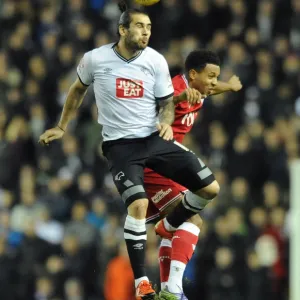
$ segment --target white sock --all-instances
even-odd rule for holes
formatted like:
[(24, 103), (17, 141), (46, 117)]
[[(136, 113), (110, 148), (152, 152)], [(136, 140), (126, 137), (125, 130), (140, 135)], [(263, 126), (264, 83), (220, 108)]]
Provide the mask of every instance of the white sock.
[(141, 282), (145, 280), (145, 281), (149, 281), (148, 277), (146, 276), (136, 279), (135, 280), (135, 288), (137, 288), (137, 287), (140, 283)]
[(165, 228), (167, 231), (176, 231), (177, 228), (174, 227), (170, 224), (169, 223), (165, 217), (163, 220)]
[(183, 278), (184, 273), (186, 266), (185, 264), (179, 261), (174, 261), (176, 260), (172, 261), (171, 260), (170, 273), (167, 285), (168, 286), (168, 290), (172, 293), (181, 293), (183, 290), (182, 284)]

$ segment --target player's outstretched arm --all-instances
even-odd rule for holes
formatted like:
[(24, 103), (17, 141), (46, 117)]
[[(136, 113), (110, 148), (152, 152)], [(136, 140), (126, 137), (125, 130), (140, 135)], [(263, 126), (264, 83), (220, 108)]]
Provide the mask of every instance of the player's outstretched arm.
[(59, 122), (57, 126), (46, 131), (40, 136), (39, 143), (43, 145), (47, 145), (54, 140), (62, 138), (69, 122), (74, 117), (77, 110), (80, 106), (86, 93), (88, 86), (81, 83), (78, 78), (71, 86), (68, 93), (63, 109), (61, 117)]
[(210, 95), (214, 95), (226, 92), (233, 91), (231, 92), (236, 92), (242, 89), (242, 84), (239, 78), (235, 75), (234, 75), (228, 80), (230, 81), (226, 82), (218, 81), (217, 85), (214, 88)]
[(159, 108), (160, 106), (159, 113), (159, 124), (157, 124), (157, 127), (161, 137), (166, 140), (170, 140), (173, 139), (173, 131), (171, 126), (174, 121), (175, 117), (175, 106), (173, 101), (173, 97), (167, 98), (169, 99), (159, 101)]

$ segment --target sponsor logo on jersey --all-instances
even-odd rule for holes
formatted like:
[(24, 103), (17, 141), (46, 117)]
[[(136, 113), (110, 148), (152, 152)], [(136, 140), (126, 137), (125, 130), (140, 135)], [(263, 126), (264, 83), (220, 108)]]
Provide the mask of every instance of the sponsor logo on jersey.
[(158, 192), (152, 197), (151, 198), (151, 199), (154, 203), (158, 203), (160, 201), (166, 196), (173, 191), (172, 190), (170, 187), (169, 189), (165, 191), (161, 190)]
[(116, 96), (119, 98), (140, 98), (144, 96), (144, 92), (143, 81), (139, 80), (128, 79), (122, 78), (117, 78), (116, 81)]

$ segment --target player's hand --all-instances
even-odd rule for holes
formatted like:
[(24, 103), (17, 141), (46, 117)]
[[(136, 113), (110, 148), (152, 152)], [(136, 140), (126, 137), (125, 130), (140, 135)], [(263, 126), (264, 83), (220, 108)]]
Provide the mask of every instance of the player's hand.
[(163, 138), (163, 139), (168, 141), (173, 139), (173, 131), (171, 125), (164, 123), (158, 123), (157, 126), (157, 128), (160, 134), (158, 135)]
[(232, 91), (236, 92), (242, 89), (242, 87), (243, 87), (241, 82), (239, 78), (235, 75), (234, 75), (229, 79), (228, 84), (230, 84), (231, 88)]
[(39, 139), (39, 143), (44, 146), (47, 145), (54, 140), (62, 138), (65, 132), (60, 128), (59, 127), (55, 127), (45, 131), (40, 137)]
[(183, 92), (184, 96), (184, 99), (188, 101), (191, 105), (193, 105), (201, 103), (201, 99), (202, 97), (201, 93), (197, 90), (193, 88), (188, 88)]

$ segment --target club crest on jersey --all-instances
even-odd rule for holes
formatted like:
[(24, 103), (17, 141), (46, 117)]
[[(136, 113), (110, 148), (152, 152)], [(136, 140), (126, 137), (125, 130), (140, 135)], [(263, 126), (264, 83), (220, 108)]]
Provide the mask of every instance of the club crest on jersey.
[(140, 98), (144, 96), (144, 92), (143, 81), (123, 78), (117, 78), (116, 81), (116, 96), (119, 98)]

